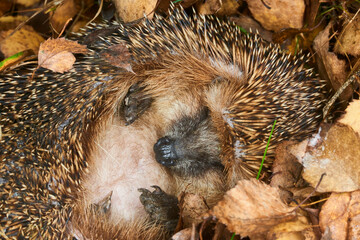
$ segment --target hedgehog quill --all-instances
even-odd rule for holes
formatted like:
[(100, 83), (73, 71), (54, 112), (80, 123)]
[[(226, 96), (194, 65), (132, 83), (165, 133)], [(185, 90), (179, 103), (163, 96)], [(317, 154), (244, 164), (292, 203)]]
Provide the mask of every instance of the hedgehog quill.
[[(314, 132), (321, 120), (321, 113), (325, 100), (324, 81), (317, 78), (311, 69), (304, 68), (306, 56), (291, 57), (282, 52), (277, 46), (266, 43), (256, 35), (245, 36), (232, 24), (211, 17), (189, 16), (181, 9), (174, 9), (168, 17), (157, 16), (134, 27), (115, 26), (113, 33), (91, 44), (92, 53), (79, 57), (72, 70), (64, 74), (58, 74), (42, 69), (37, 70), (33, 79), (28, 81), (33, 69), (16, 69), (0, 79), (0, 113), (4, 136), (1, 142), (0, 197), (1, 214), (0, 219), (2, 231), (8, 238), (53, 239), (162, 239), (174, 230), (179, 217), (177, 198), (183, 191), (196, 193), (204, 197), (211, 208), (220, 200), (224, 193), (240, 179), (256, 176), (273, 122), (278, 120), (264, 167), (269, 168), (276, 144), (286, 139), (301, 140)], [(131, 72), (113, 66), (102, 59), (99, 52), (115, 44), (125, 43), (132, 56)], [(84, 34), (79, 34), (78, 39), (84, 38)]]

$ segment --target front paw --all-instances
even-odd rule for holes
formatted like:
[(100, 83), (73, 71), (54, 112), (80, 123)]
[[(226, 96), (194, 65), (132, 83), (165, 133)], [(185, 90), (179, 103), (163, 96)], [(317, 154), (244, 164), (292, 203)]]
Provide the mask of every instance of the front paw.
[(163, 225), (168, 232), (172, 233), (175, 229), (177, 225), (179, 217), (179, 212), (178, 201), (176, 197), (169, 195), (162, 191), (160, 187), (156, 186), (152, 186), (155, 190), (152, 192), (146, 189), (142, 188), (138, 189), (141, 193), (140, 200), (144, 207), (146, 212), (148, 213), (151, 220), (159, 224)]

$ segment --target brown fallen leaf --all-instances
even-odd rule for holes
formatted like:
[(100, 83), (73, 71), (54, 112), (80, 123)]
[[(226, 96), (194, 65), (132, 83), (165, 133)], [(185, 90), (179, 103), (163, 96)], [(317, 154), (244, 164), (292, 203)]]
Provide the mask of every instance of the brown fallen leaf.
[(57, 33), (60, 33), (67, 21), (75, 16), (79, 10), (77, 5), (76, 5), (74, 0), (64, 0), (61, 4), (61, 5), (57, 7), (52, 16), (50, 20), (51, 26), (55, 29)]
[(52, 71), (62, 73), (70, 70), (75, 62), (75, 56), (71, 53), (82, 53), (84, 54), (88, 52), (86, 46), (80, 44), (74, 41), (67, 40), (63, 38), (59, 38), (55, 39), (49, 39), (44, 42), (40, 46), (38, 57), (38, 66), (46, 68), (52, 70)]
[[(184, 0), (180, 1), (181, 6), (184, 8), (184, 9), (189, 7), (193, 5), (197, 2), (201, 0)], [(160, 1), (163, 2), (165, 1)]]
[(272, 168), (273, 176), (271, 179), (270, 186), (276, 187), (280, 187), (280, 194), (281, 198), (284, 202), (291, 203), (293, 195), (290, 189), (293, 188), (298, 181), (302, 171), (302, 165), (297, 161), (296, 157), (291, 154), (288, 150), (288, 146), (295, 144), (295, 142), (288, 141), (280, 144), (277, 148), (275, 152), (275, 158)]
[(305, 9), (305, 4), (303, 0), (295, 0), (291, 1), (283, 0), (269, 0), (265, 1), (259, 0), (247, 0), (248, 6), (250, 11), (254, 17), (265, 29), (270, 30), (278, 31), (285, 28), (302, 28)]
[(313, 240), (317, 239), (311, 225), (308, 220), (305, 216), (298, 216), (294, 221), (290, 221), (282, 223), (279, 224), (270, 230), (267, 235), (267, 239), (270, 240), (274, 239), (291, 240)]
[[(320, 73), (324, 78), (329, 79), (333, 89), (336, 91), (341, 87), (346, 80), (348, 75), (346, 63), (344, 60), (339, 59), (335, 53), (329, 51), (330, 39), (330, 30), (334, 24), (331, 21), (326, 28), (318, 34), (314, 41), (314, 49), (318, 56), (317, 60), (317, 64), (319, 68)], [(340, 100), (346, 102), (351, 97), (353, 92), (351, 87), (347, 87), (344, 91), (340, 96)]]
[(137, 1), (131, 0), (115, 0), (113, 1), (115, 4), (116, 10), (121, 19), (125, 22), (129, 22), (137, 20), (144, 17), (144, 13), (148, 18), (152, 18), (153, 15), (158, 1), (156, 0), (135, 0)]
[(171, 240), (192, 240), (199, 239), (199, 235), (197, 231), (196, 232), (195, 224), (193, 224), (192, 227), (186, 228), (178, 232), (171, 237)]
[(360, 39), (360, 35), (359, 31), (360, 27), (360, 16), (358, 13), (358, 15), (346, 24), (345, 24), (343, 29), (338, 39), (335, 44), (334, 51), (337, 53), (345, 54), (349, 54), (355, 56), (359, 56), (360, 54), (360, 44), (359, 46)]
[(209, 14), (215, 14), (218, 16), (225, 16), (223, 15), (229, 16), (234, 14), (239, 10), (237, 10), (240, 6), (240, 4), (235, 0), (209, 0), (205, 1), (199, 1), (196, 5), (197, 13), (206, 15)]
[(22, 5), (26, 7), (30, 7), (40, 2), (40, 0), (15, 0), (16, 3)]
[(360, 137), (351, 127), (338, 123), (331, 126), (324, 125), (320, 128), (318, 134), (309, 139), (304, 141), (296, 146), (295, 147), (303, 146), (296, 150), (291, 150), (304, 167), (303, 178), (314, 187), (318, 184), (322, 174), (326, 174), (317, 189), (317, 192), (338, 192), (353, 191), (360, 188), (360, 170), (359, 166), (360, 152)]
[[(19, 15), (15, 16), (4, 16), (0, 17), (0, 31), (4, 31), (12, 29), (13, 30), (20, 24), (28, 20), (29, 18), (30, 17)], [(27, 26), (26, 24), (25, 26)]]
[(346, 108), (346, 112), (339, 120), (340, 123), (347, 125), (360, 135), (360, 101), (359, 99), (357, 100), (352, 101), (354, 102), (349, 103), (348, 107)]
[(1, 16), (5, 15), (3, 14), (11, 10), (12, 4), (10, 1), (6, 1), (6, 0), (4, 1), (0, 1), (0, 16)]
[(133, 72), (131, 66), (130, 62), (131, 58), (131, 55), (125, 44), (117, 44), (111, 46), (104, 50), (100, 52), (100, 54), (103, 58), (104, 59), (112, 65), (118, 67), (123, 68), (130, 72)]
[(196, 7), (198, 12), (203, 15), (214, 14), (218, 11), (219, 11), (222, 6), (222, 1), (220, 0), (211, 0), (207, 1), (198, 3)]
[(0, 50), (6, 58), (11, 56), (19, 52), (29, 49), (33, 50), (34, 52), (38, 52), (39, 47), (40, 43), (44, 41), (44, 38), (34, 31), (34, 29), (30, 26), (25, 25), (25, 26), (17, 31), (11, 36), (9, 36), (13, 31), (13, 29), (6, 31), (0, 31)]
[(204, 198), (196, 194), (189, 193), (185, 193), (181, 199), (180, 203), (181, 215), (183, 221), (183, 225), (186, 227), (190, 227), (192, 223), (196, 223), (197, 224), (203, 221), (203, 217), (204, 215), (209, 209), (205, 202)]
[(248, 236), (253, 236), (266, 235), (271, 228), (283, 222), (286, 222), (296, 217), (296, 213), (291, 210), (295, 209), (287, 206), (280, 198), (279, 188), (270, 186), (255, 179), (248, 180), (240, 180), (235, 187), (226, 193), (223, 200), (221, 201), (213, 208), (212, 213), (221, 223), (225, 224), (230, 231), (235, 232), (243, 237)]
[(256, 21), (252, 18), (244, 14), (239, 14), (235, 17), (230, 17), (229, 20), (244, 29), (248, 32), (256, 32), (264, 39), (269, 42), (271, 42), (273, 37), (273, 36), (272, 32), (265, 29)]
[(348, 193), (332, 193), (330, 197), (327, 201), (322, 207), (320, 214), (320, 227), (323, 233), (323, 240), (325, 236), (329, 236), (333, 239), (360, 239), (360, 190), (354, 192)]

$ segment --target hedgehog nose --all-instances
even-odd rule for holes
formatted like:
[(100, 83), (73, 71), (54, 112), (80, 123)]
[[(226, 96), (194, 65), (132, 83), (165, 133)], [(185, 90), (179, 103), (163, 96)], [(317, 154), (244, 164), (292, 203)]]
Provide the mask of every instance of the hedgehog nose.
[(165, 166), (174, 166), (175, 162), (178, 158), (177, 153), (176, 155), (175, 147), (174, 145), (175, 141), (167, 137), (163, 137), (159, 139), (158, 140), (154, 146), (155, 157), (157, 161), (161, 164)]

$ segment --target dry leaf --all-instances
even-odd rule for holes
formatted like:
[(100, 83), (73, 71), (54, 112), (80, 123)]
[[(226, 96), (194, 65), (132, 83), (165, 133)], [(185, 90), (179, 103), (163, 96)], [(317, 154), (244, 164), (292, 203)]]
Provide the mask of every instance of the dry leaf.
[(346, 54), (350, 54), (356, 56), (360, 55), (360, 35), (359, 31), (360, 27), (360, 15), (357, 15), (357, 17), (353, 19), (347, 24), (344, 27), (335, 45), (334, 50), (337, 53)]
[(6, 1), (0, 1), (0, 16), (1, 16), (5, 15), (3, 14), (11, 10), (12, 4), (10, 1), (4, 0)]
[(11, 36), (8, 36), (15, 30), (9, 30), (0, 32), (0, 50), (6, 58), (24, 50), (31, 49), (35, 52), (38, 52), (39, 47), (40, 43), (44, 41), (44, 38), (34, 31), (32, 27), (27, 25), (17, 31)]
[(359, 99), (357, 100), (352, 101), (354, 102), (349, 103), (348, 107), (346, 108), (346, 112), (341, 118), (339, 121), (341, 123), (347, 125), (360, 135), (360, 101)]
[[(330, 30), (333, 24), (331, 21), (326, 28), (321, 32), (317, 36), (314, 41), (314, 49), (318, 55), (317, 62), (318, 62), (319, 70), (323, 76), (328, 78), (330, 80), (332, 87), (335, 91), (339, 89), (346, 80), (348, 74), (346, 68), (347, 68), (345, 60), (339, 60), (335, 53), (329, 52)], [(353, 92), (350, 86), (344, 90), (344, 92), (340, 96), (340, 100), (345, 100), (349, 99), (352, 95)]]
[(171, 237), (171, 240), (186, 240), (199, 239), (199, 235), (195, 228), (195, 225), (193, 225), (193, 227), (186, 228), (178, 232)]
[(204, 2), (200, 1), (196, 4), (197, 13), (205, 15), (210, 14), (215, 14), (219, 16), (230, 15), (235, 14), (240, 5), (239, 5), (238, 1), (232, 0), (208, 0)]
[(252, 18), (244, 14), (239, 14), (235, 17), (231, 17), (229, 18), (231, 22), (233, 22), (238, 26), (239, 26), (249, 32), (258, 32), (258, 33), (261, 37), (269, 42), (273, 41), (272, 40), (272, 32), (264, 29), (261, 25)]
[(256, 179), (249, 180), (242, 180), (238, 182), (236, 186), (225, 194), (224, 199), (217, 204), (211, 213), (218, 218), (221, 223), (225, 224), (230, 231), (235, 232), (243, 237), (253, 235), (266, 234), (272, 227), (295, 218), (296, 214), (291, 211), (295, 208), (288, 207), (280, 198), (280, 193), (278, 188), (267, 185)]
[(294, 154), (302, 164), (304, 167), (303, 178), (309, 182), (314, 188), (318, 183), (322, 175), (326, 173), (317, 189), (318, 192), (338, 192), (353, 191), (360, 188), (360, 170), (359, 166), (360, 152), (360, 137), (350, 127), (337, 123), (330, 128), (323, 124), (318, 133), (309, 140), (306, 140), (297, 146), (303, 146), (297, 150), (299, 151), (293, 151)]
[[(201, 0), (183, 0), (181, 1), (180, 2), (181, 6), (185, 9), (193, 5), (197, 2)], [(160, 1), (163, 2), (165, 1)]]
[(144, 13), (148, 18), (152, 18), (153, 14), (154, 14), (155, 8), (157, 5), (157, 0), (135, 0), (137, 1), (131, 0), (114, 0), (115, 5), (117, 12), (121, 19), (125, 22), (129, 22), (137, 20), (144, 17)]
[(271, 229), (267, 235), (268, 240), (272, 239), (280, 240), (278, 239), (285, 240), (316, 240), (316, 236), (312, 229), (312, 227), (308, 220), (305, 216), (298, 216), (295, 221), (291, 221), (282, 223), (276, 226), (272, 229)]
[(20, 24), (28, 20), (29, 17), (25, 16), (18, 15), (16, 16), (4, 16), (0, 17), (0, 30), (3, 31), (12, 29), (13, 30)]
[[(247, 0), (248, 6), (250, 11), (254, 17), (265, 29), (270, 30), (278, 31), (285, 28), (302, 28), (305, 9), (305, 4), (303, 0), (295, 0), (291, 1), (285, 0), (269, 0), (265, 1), (259, 0)], [(265, 6), (267, 5), (270, 9)]]
[(205, 199), (196, 194), (189, 193), (185, 193), (182, 199), (180, 206), (181, 211), (181, 215), (183, 222), (184, 226), (187, 227), (191, 226), (192, 222), (197, 224), (203, 221), (203, 216), (209, 209), (204, 200)]
[(201, 2), (196, 6), (197, 8), (198, 13), (204, 15), (211, 14), (215, 14), (222, 6), (222, 1), (220, 0), (207, 0), (209, 1)]
[(332, 193), (330, 197), (323, 206), (320, 213), (320, 226), (322, 231), (325, 236), (329, 236), (333, 239), (360, 239), (360, 191), (356, 191), (351, 193)]
[(38, 62), (39, 66), (49, 69), (55, 72), (63, 73), (71, 69), (75, 61), (75, 56), (71, 53), (87, 53), (87, 49), (86, 46), (78, 44), (77, 42), (64, 39), (65, 38), (59, 38), (57, 39), (49, 39), (44, 42), (40, 46), (38, 57)]
[(23, 7), (30, 7), (40, 2), (40, 0), (17, 0), (15, 1), (17, 5), (18, 4), (25, 6)]
[(60, 33), (64, 26), (67, 21), (72, 18), (77, 14), (78, 10), (74, 0), (64, 0), (61, 5), (57, 7), (55, 11), (50, 20), (50, 22), (52, 26), (56, 31), (56, 32)]
[(295, 184), (301, 175), (302, 168), (301, 164), (297, 161), (296, 157), (289, 153), (287, 147), (292, 145), (296, 142), (287, 141), (280, 144), (277, 148), (275, 152), (275, 159), (273, 165), (273, 171), (272, 169), (273, 174), (270, 185), (274, 187), (280, 187), (280, 195), (282, 200), (289, 203), (292, 199), (292, 194), (289, 189), (293, 188)]
[(123, 68), (130, 72), (133, 72), (130, 64), (131, 56), (131, 55), (125, 44), (115, 44), (117, 45), (113, 45), (106, 49), (101, 52), (100, 53), (100, 54), (104, 60), (108, 62), (112, 65), (118, 67)]
[(215, 14), (218, 16), (228, 16), (236, 14), (238, 11), (239, 6), (240, 8), (240, 1), (236, 0), (222, 0), (222, 5), (220, 9)]

